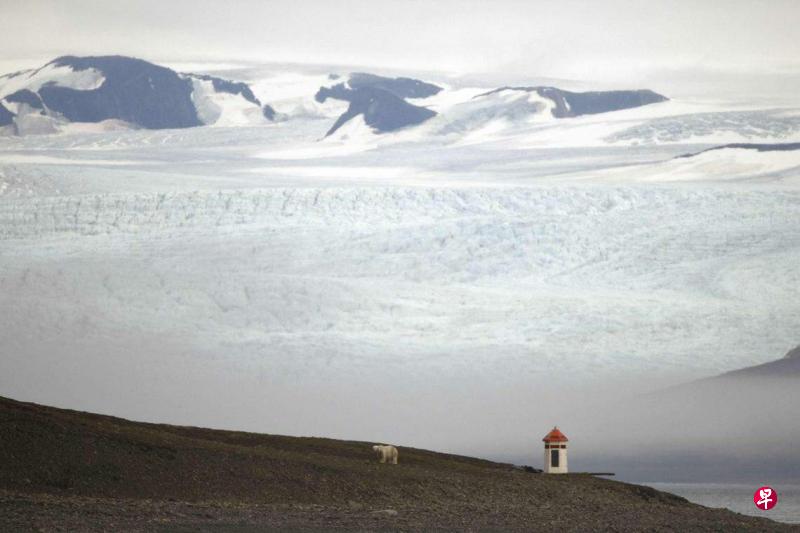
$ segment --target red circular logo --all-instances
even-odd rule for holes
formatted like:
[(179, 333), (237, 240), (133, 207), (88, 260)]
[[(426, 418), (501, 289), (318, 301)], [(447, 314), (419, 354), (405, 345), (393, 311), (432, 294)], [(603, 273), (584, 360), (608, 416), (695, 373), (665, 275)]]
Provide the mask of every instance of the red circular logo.
[(754, 505), (760, 509), (766, 511), (772, 509), (778, 503), (778, 496), (776, 491), (772, 488), (768, 486), (763, 486), (756, 490), (753, 496)]

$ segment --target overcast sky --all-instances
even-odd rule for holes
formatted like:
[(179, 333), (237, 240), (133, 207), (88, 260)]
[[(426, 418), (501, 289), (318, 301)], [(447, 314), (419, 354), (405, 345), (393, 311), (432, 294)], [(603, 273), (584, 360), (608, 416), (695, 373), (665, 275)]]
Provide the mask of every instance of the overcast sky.
[(800, 4), (797, 0), (655, 1), (626, 0), (541, 2), (529, 0), (481, 1), (461, 0), (427, 1), (347, 0), (333, 1), (169, 0), (121, 1), (93, 0), (1, 0), (0, 17), (5, 22), (0, 37), (0, 63), (34, 67), (39, 60), (65, 54), (129, 54), (153, 60), (216, 60), (279, 61), (371, 65), (393, 68), (463, 72), (502, 72), (587, 80), (641, 80), (656, 72), (692, 77), (698, 71), (727, 74), (750, 73), (793, 75), (798, 72)]

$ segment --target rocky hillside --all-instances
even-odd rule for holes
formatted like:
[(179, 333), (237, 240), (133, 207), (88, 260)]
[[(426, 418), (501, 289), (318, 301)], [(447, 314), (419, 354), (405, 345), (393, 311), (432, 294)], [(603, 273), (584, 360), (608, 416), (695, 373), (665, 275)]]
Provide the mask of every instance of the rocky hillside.
[(677, 497), (647, 488), (582, 475), (550, 476), (530, 473), (510, 465), (401, 447), (399, 465), (378, 465), (371, 455), (370, 443), (313, 438), (299, 438), (131, 422), (117, 418), (52, 408), (0, 398), (0, 530), (176, 530), (249, 531), (272, 526), (297, 530), (374, 529), (528, 530), (650, 529), (779, 531), (791, 529), (764, 519), (749, 518), (727, 511), (702, 508)]
[(359, 116), (363, 117), (364, 123), (376, 133), (383, 133), (422, 123), (435, 115), (434, 111), (407, 102), (405, 98), (425, 98), (438, 94), (442, 88), (432, 84), (409, 78), (390, 78), (364, 73), (352, 73), (346, 82), (338, 83), (331, 87), (321, 87), (314, 97), (317, 102), (322, 103), (331, 98), (349, 103), (348, 109), (335, 122), (325, 136), (330, 136), (345, 124)]
[[(441, 119), (441, 123), (432, 128), (440, 134), (456, 130), (476, 131), (488, 127), (496, 128), (512, 124), (551, 119), (560, 119), (623, 110), (666, 101), (666, 97), (649, 90), (633, 90), (573, 92), (553, 87), (503, 87), (477, 95), (453, 107)], [(409, 78), (391, 78), (362, 73), (353, 73), (344, 81), (339, 81), (331, 87), (321, 87), (315, 97), (320, 104), (331, 98), (350, 103), (348, 109), (337, 120), (326, 135), (331, 135), (351, 120), (362, 117), (366, 125), (375, 133), (384, 133), (423, 123), (436, 116), (437, 112), (427, 107), (444, 88), (430, 83)]]
[(795, 379), (800, 378), (800, 345), (791, 350), (782, 358), (762, 364), (733, 371), (722, 375), (713, 379), (722, 380), (729, 378), (770, 378)]
[(181, 128), (213, 124), (237, 125), (263, 122), (275, 118), (271, 106), (263, 106), (246, 84), (205, 75), (185, 74), (139, 59), (121, 56), (106, 56), (86, 57), (62, 56), (37, 69), (18, 72), (0, 77), (0, 128), (6, 127), (16, 134), (58, 132), (70, 123), (104, 124), (104, 128), (127, 127), (152, 129)]
[(649, 90), (627, 90), (605, 91), (573, 92), (553, 87), (537, 86), (533, 87), (501, 87), (478, 97), (489, 96), (498, 93), (524, 93), (530, 95), (536, 95), (550, 101), (552, 117), (563, 118), (602, 113), (639, 107), (646, 105), (667, 101), (669, 98)]

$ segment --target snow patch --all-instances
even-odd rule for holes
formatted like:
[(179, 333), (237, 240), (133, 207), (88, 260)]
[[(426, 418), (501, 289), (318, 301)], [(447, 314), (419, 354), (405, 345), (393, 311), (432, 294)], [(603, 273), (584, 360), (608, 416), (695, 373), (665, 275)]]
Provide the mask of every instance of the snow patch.
[(425, 98), (406, 98), (406, 101), (414, 105), (422, 107), (426, 107), (441, 114), (446, 112), (454, 106), (468, 102), (477, 96), (491, 90), (490, 88), (463, 88), (453, 89), (446, 85), (436, 82), (437, 85), (443, 86), (442, 90), (436, 94)]
[(192, 94), (192, 100), (195, 106), (199, 120), (207, 125), (222, 126), (235, 126), (263, 124), (267, 122), (260, 107), (238, 94), (233, 94), (215, 91), (212, 80), (203, 80), (191, 77), (193, 89)]
[(26, 88), (35, 93), (43, 86), (49, 84), (72, 89), (86, 91), (98, 89), (104, 84), (105, 78), (99, 70), (92, 68), (81, 70), (75, 70), (69, 66), (57, 66), (50, 63), (39, 69), (22, 72), (10, 77), (0, 79), (0, 98)]
[(323, 142), (332, 143), (344, 143), (365, 149), (377, 146), (378, 134), (370, 127), (366, 123), (363, 115), (358, 115), (347, 122), (331, 135), (324, 138)]
[(472, 144), (494, 139), (506, 133), (514, 133), (521, 128), (557, 120), (552, 114), (555, 105), (552, 100), (539, 96), (538, 93), (508, 89), (477, 96), (452, 106), (446, 112), (431, 119), (425, 126), (430, 131), (439, 135), (463, 135), (462, 143)]
[(262, 101), (267, 102), (278, 111), (290, 117), (321, 118), (335, 119), (348, 109), (349, 103), (334, 99), (327, 99), (325, 103), (320, 103), (315, 100), (314, 96), (320, 87), (330, 84), (332, 80), (327, 74), (310, 74), (299, 72), (272, 72), (266, 77), (250, 82), (251, 89)]
[(657, 163), (638, 165), (579, 173), (575, 178), (590, 180), (596, 182), (628, 183), (681, 182), (788, 181), (800, 184), (800, 151), (770, 151), (760, 152), (756, 150), (736, 148), (728, 148), (707, 151), (690, 157), (680, 157)]

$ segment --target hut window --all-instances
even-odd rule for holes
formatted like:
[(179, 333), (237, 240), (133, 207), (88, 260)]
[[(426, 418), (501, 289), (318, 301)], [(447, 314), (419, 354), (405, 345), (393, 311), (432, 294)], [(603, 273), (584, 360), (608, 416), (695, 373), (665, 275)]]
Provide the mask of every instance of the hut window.
[(559, 467), (559, 452), (557, 449), (553, 449), (552, 451), (551, 449), (551, 466), (554, 467)]

